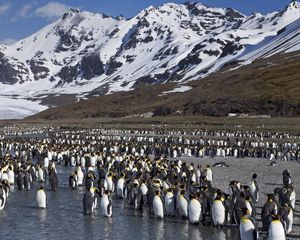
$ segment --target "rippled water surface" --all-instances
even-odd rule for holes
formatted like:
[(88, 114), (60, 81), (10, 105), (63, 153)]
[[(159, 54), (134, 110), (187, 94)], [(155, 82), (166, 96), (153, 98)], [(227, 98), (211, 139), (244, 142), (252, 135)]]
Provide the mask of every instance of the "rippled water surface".
[(13, 189), (6, 206), (4, 210), (0, 212), (0, 239), (85, 239), (174, 239), (178, 240), (185, 239), (229, 240), (234, 239), (238, 239), (238, 233), (236, 228), (223, 228), (205, 227), (198, 225), (190, 225), (187, 220), (183, 220), (178, 217), (159, 220), (145, 210), (141, 211), (135, 210), (128, 206), (121, 200), (117, 199), (113, 199), (113, 218), (102, 217), (98, 212), (99, 208), (94, 216), (84, 216), (82, 208), (82, 200), (84, 192), (83, 188), (76, 191), (70, 190), (68, 184), (68, 177), (72, 169), (59, 166), (57, 168), (60, 184), (60, 188), (56, 193), (47, 189), (47, 210), (42, 210), (35, 208), (35, 191), (38, 186), (37, 183), (31, 191), (19, 191)]

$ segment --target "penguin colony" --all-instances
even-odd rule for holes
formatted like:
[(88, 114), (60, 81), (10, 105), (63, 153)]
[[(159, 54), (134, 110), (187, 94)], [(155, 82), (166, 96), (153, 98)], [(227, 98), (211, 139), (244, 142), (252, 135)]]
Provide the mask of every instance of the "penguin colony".
[[(1, 151), (0, 192), (0, 210), (4, 209), (10, 193), (10, 186), (16, 185), (19, 190), (30, 191), (32, 184), (41, 183), (36, 193), (36, 207), (43, 209), (47, 209), (47, 199), (44, 185), (48, 183), (52, 191), (57, 191), (59, 184), (56, 168), (57, 163), (72, 168), (69, 177), (69, 183), (70, 189), (75, 190), (82, 186), (86, 188), (82, 201), (84, 214), (91, 215), (99, 210), (103, 216), (113, 217), (113, 198), (123, 199), (127, 204), (141, 210), (146, 207), (152, 215), (160, 219), (167, 217), (180, 217), (187, 220), (192, 224), (212, 225), (217, 227), (235, 224), (239, 229), (241, 240), (259, 239), (258, 232), (256, 206), (260, 195), (257, 180), (258, 175), (254, 173), (249, 185), (243, 185), (237, 180), (232, 180), (229, 184), (227, 193), (214, 186), (212, 168), (208, 165), (203, 167), (199, 164), (189, 163), (169, 159), (183, 156), (200, 158), (205, 156), (216, 157), (222, 157), (231, 156), (239, 158), (247, 157), (266, 158), (271, 161), (278, 160), (300, 160), (300, 148), (297, 135), (248, 132), (228, 132), (224, 131), (216, 132), (204, 131), (182, 132), (160, 132), (94, 129), (93, 130), (55, 131), (43, 129), (18, 133), (18, 131), (7, 131), (0, 142)], [(290, 170), (285, 170), (282, 175), (282, 186), (275, 188), (273, 193), (268, 194), (261, 212), (262, 231), (266, 231), (269, 240), (284, 239), (292, 230), (296, 196)], [(47, 137), (32, 139), (29, 135), (37, 133)], [(218, 162), (214, 166), (227, 167), (226, 162)], [(275, 142), (276, 138), (284, 141)], [(43, 135), (46, 131), (52, 134)]]

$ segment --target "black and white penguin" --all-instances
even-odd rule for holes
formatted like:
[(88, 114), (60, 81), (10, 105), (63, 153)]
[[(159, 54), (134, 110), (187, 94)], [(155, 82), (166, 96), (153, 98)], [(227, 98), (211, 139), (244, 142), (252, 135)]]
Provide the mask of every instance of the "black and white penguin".
[(56, 171), (53, 167), (51, 170), (50, 168), (49, 175), (49, 181), (51, 189), (51, 190), (56, 191), (58, 188), (59, 181), (58, 178)]
[(113, 180), (113, 173), (111, 172), (109, 172), (106, 177), (105, 179), (105, 183), (106, 189), (107, 190), (111, 192), (114, 192), (115, 186)]
[(125, 174), (123, 173), (121, 173), (121, 175), (117, 182), (116, 187), (116, 193), (119, 198), (124, 198), (125, 196)]
[(14, 185), (15, 181), (15, 178), (14, 169), (12, 165), (10, 165), (8, 169), (8, 180), (10, 185)]
[(164, 208), (162, 200), (160, 195), (160, 191), (158, 190), (155, 191), (155, 196), (153, 198), (153, 211), (155, 216), (162, 219), (163, 217), (164, 219)]
[(112, 216), (112, 201), (110, 197), (110, 192), (107, 190), (105, 190), (101, 197), (100, 201), (100, 205), (101, 213), (103, 216), (110, 217)]
[(234, 204), (235, 204), (235, 203), (238, 197), (239, 199), (241, 191), (240, 188), (240, 182), (235, 180), (234, 180), (230, 182), (229, 187), (229, 188), (231, 195), (232, 200)]
[(253, 199), (255, 203), (257, 203), (259, 199), (259, 187), (257, 183), (257, 175), (258, 174), (254, 173), (251, 180), (250, 187), (250, 192)]
[(205, 169), (203, 170), (203, 174), (206, 176), (207, 180), (207, 181), (212, 182), (213, 180), (213, 175), (212, 170), (210, 166), (211, 165), (207, 165)]
[(91, 189), (87, 189), (84, 195), (83, 200), (83, 210), (85, 215), (92, 215), (94, 211), (94, 198), (95, 198), (93, 193), (89, 190)]
[(7, 197), (5, 190), (4, 190), (2, 185), (0, 185), (0, 210), (3, 210), (5, 206)]
[(38, 178), (40, 182), (45, 182), (46, 180), (46, 176), (45, 172), (46, 174), (46, 170), (42, 165), (38, 165), (38, 172), (37, 170), (38, 174)]
[(89, 171), (86, 176), (85, 181), (86, 188), (90, 189), (90, 188), (94, 187), (96, 178), (96, 175), (93, 173), (95, 172)]
[(222, 161), (223, 162), (218, 162), (213, 165), (213, 167), (229, 167), (229, 166), (226, 162)]
[(240, 238), (242, 240), (258, 240), (258, 231), (257, 224), (254, 218), (252, 218), (248, 209), (247, 208), (243, 208), (242, 211), (243, 215), (240, 222), (239, 226)]
[(201, 213), (202, 211), (200, 202), (197, 200), (197, 196), (193, 194), (191, 194), (190, 197), (190, 201), (188, 207), (188, 212), (189, 222), (193, 224), (198, 224), (201, 219)]
[(17, 178), (16, 178), (18, 189), (19, 190), (24, 190), (24, 179), (25, 175), (24, 175), (23, 171), (19, 170), (17, 174)]
[(224, 199), (225, 215), (225, 223), (230, 223), (232, 221), (233, 217), (232, 213), (233, 211), (233, 203), (231, 197), (231, 195), (227, 194), (224, 193)]
[(243, 215), (242, 210), (244, 208), (248, 208), (249, 212), (252, 212), (252, 208), (251, 204), (249, 207), (249, 201), (247, 205), (244, 192), (241, 192), (240, 195), (241, 196), (235, 199), (237, 199), (234, 205), (233, 210), (233, 215), (234, 221), (238, 226), (240, 223), (240, 221)]
[(267, 201), (264, 205), (261, 211), (261, 217), (263, 229), (265, 230), (269, 229), (269, 226), (272, 220), (272, 216), (278, 213), (278, 207), (276, 203), (275, 202), (275, 196), (272, 194), (267, 194)]
[(44, 188), (44, 187), (42, 184), (37, 191), (36, 196), (36, 203), (38, 208), (42, 208), (45, 209), (46, 207), (46, 194)]
[(77, 186), (82, 186), (83, 184), (84, 175), (82, 170), (81, 166), (77, 166), (76, 170), (77, 176)]
[(10, 194), (11, 191), (9, 181), (7, 180), (2, 180), (1, 183), (4, 190), (6, 194), (7, 199), (8, 198)]
[(176, 203), (177, 201), (177, 208), (179, 212), (179, 215), (183, 218), (187, 218), (188, 216), (188, 203), (187, 199), (185, 195), (185, 190), (181, 189), (183, 190), (180, 190), (180, 193), (178, 197)]
[(278, 214), (281, 216), (282, 221), (284, 225), (284, 230), (285, 228), (286, 234), (287, 234), (291, 233), (293, 224), (294, 211), (290, 203), (291, 202), (287, 202), (283, 204), (283, 205), (280, 209)]
[(24, 176), (24, 190), (29, 191), (31, 188), (31, 174), (27, 171), (25, 171)]
[(175, 198), (173, 192), (171, 188), (170, 188), (166, 190), (166, 193), (164, 197), (164, 202), (166, 211), (166, 215), (169, 216), (175, 216), (176, 205), (175, 204)]
[(251, 196), (247, 195), (246, 197), (245, 195), (245, 201), (247, 208), (249, 211), (251, 216), (254, 217), (255, 217), (256, 213), (256, 208), (254, 202), (253, 204), (253, 200)]
[(142, 181), (140, 187), (140, 192), (142, 196), (142, 201), (144, 205), (147, 205), (148, 203), (148, 188), (146, 184), (146, 182)]
[(75, 171), (71, 173), (69, 177), (69, 185), (71, 189), (75, 190), (77, 186), (77, 181), (78, 179), (77, 172)]
[(212, 218), (213, 222), (215, 226), (220, 226), (224, 224), (225, 222), (225, 208), (224, 204), (222, 200), (222, 195), (220, 194), (218, 194), (213, 202), (211, 210)]
[(283, 186), (286, 186), (284, 187), (291, 185), (293, 183), (291, 175), (291, 171), (287, 169), (285, 170), (284, 170), (282, 174), (283, 178)]
[(268, 240), (284, 240), (286, 239), (284, 227), (279, 216), (280, 215), (276, 215), (272, 216), (272, 219), (268, 229)]

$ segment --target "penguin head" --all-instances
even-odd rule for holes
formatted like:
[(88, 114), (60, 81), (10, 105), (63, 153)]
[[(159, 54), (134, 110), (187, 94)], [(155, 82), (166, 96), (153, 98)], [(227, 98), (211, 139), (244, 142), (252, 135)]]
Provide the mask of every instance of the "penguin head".
[(268, 202), (273, 202), (274, 200), (274, 194), (267, 194), (267, 195), (268, 200), (267, 198)]
[(245, 196), (245, 200), (250, 201), (251, 201), (251, 196), (247, 195)]
[(256, 179), (257, 178), (257, 174), (255, 172), (252, 176), (252, 179)]
[(190, 197), (190, 200), (195, 199), (196, 199), (196, 195), (192, 193), (191, 193), (189, 197)]
[(202, 181), (207, 181), (207, 177), (205, 176), (203, 176), (201, 177)]
[(236, 181), (235, 180), (231, 180), (233, 181), (230, 181), (229, 186), (232, 186), (236, 185)]
[(276, 214), (272, 215), (272, 220), (275, 221), (280, 221), (281, 220), (281, 216), (279, 214)]
[(160, 191), (159, 190), (155, 190), (155, 195), (160, 196)]
[(229, 194), (224, 193), (225, 200), (226, 199), (231, 199), (231, 195)]
[(39, 190), (44, 190), (44, 186), (42, 185), (40, 185)]
[(250, 213), (249, 209), (244, 207), (245, 208), (241, 208), (243, 216), (247, 215), (251, 214)]
[(133, 184), (134, 188), (136, 188), (140, 185), (138, 183), (134, 182)]

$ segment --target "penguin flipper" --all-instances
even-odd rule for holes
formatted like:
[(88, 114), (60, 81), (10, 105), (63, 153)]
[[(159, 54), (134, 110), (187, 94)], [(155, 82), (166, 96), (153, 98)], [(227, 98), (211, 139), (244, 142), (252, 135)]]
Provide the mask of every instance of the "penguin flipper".
[(254, 229), (253, 232), (253, 240), (258, 240), (258, 233), (256, 229)]
[(110, 199), (109, 202), (107, 206), (107, 213), (110, 217), (111, 214), (112, 202)]
[(0, 203), (1, 201), (0, 207), (3, 208), (5, 204), (5, 201), (2, 195), (0, 198)]

